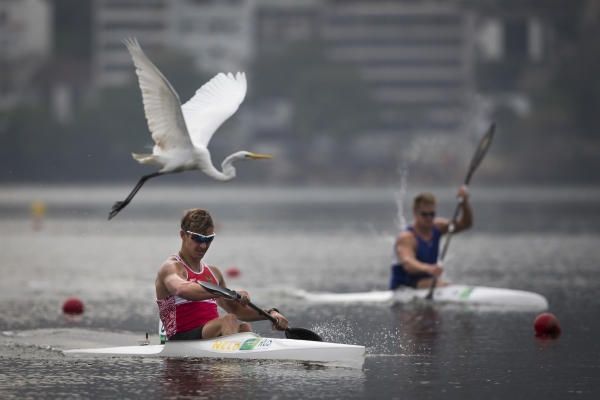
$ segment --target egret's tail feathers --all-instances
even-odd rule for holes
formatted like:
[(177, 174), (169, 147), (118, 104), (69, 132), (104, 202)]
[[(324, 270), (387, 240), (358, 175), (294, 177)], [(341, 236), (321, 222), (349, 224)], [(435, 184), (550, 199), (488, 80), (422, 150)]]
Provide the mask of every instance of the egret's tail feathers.
[(159, 158), (155, 155), (151, 154), (140, 154), (132, 153), (133, 158), (137, 161), (142, 164), (147, 164), (159, 166), (162, 166), (162, 163), (159, 162)]

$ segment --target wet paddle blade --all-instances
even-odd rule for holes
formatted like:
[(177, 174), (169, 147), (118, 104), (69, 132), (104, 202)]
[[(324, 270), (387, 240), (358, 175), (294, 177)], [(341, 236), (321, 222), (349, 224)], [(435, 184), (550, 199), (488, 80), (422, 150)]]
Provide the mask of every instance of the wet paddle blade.
[(465, 184), (468, 185), (473, 174), (485, 156), (492, 142), (493, 137), (495, 132), (495, 125), (496, 124), (492, 123), (489, 128), (486, 134), (481, 139), (471, 162), (467, 176), (465, 180)]
[(323, 341), (321, 337), (316, 333), (310, 330), (302, 328), (289, 328), (285, 331), (285, 335), (287, 339), (303, 340), (312, 341)]
[(239, 299), (240, 295), (236, 291), (217, 285), (207, 282), (199, 281), (198, 283), (208, 292), (215, 295), (233, 300)]

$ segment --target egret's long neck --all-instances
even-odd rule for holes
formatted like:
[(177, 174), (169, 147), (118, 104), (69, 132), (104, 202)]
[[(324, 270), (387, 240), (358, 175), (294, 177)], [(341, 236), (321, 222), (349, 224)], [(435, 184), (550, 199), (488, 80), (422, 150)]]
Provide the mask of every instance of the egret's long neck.
[(235, 177), (235, 169), (231, 165), (232, 160), (229, 159), (233, 157), (231, 156), (227, 157), (222, 164), (223, 173), (216, 169), (212, 164), (210, 154), (207, 149), (197, 150), (196, 157), (200, 170), (210, 177), (216, 180), (221, 181), (229, 181)]
[(228, 176), (227, 180), (229, 180), (235, 178), (236, 174), (236, 170), (234, 166), (233, 167), (233, 163), (241, 158), (243, 158), (243, 156), (240, 152), (229, 155), (221, 164), (222, 168), (222, 171), (223, 175)]
[(216, 180), (223, 181), (229, 181), (235, 177), (235, 168), (230, 164), (226, 166), (224, 161), (222, 165), (223, 172), (218, 170), (211, 164), (208, 165), (201, 169), (203, 172), (210, 177)]

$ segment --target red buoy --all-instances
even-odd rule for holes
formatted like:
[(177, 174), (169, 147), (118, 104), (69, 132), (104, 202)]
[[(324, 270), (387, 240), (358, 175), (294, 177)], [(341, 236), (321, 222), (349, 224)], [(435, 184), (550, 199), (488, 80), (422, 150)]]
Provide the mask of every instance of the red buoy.
[(549, 313), (542, 313), (535, 318), (534, 324), (534, 328), (537, 336), (541, 336), (556, 337), (561, 334), (561, 328), (557, 318), (553, 314)]
[(65, 314), (69, 314), (73, 315), (82, 314), (84, 310), (84, 306), (82, 301), (79, 299), (75, 297), (69, 297), (63, 304), (63, 311)]
[(233, 278), (239, 276), (241, 272), (240, 271), (239, 269), (234, 266), (229, 268), (226, 271), (226, 275), (229, 277)]

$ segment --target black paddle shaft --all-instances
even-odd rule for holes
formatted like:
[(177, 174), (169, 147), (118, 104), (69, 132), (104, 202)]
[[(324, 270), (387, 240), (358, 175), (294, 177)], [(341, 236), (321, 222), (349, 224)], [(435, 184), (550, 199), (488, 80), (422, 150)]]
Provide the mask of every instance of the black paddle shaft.
[[(210, 293), (233, 300), (241, 300), (242, 296), (234, 290), (210, 283), (201, 281), (199, 283), (204, 289)], [(322, 341), (322, 338), (316, 333), (304, 328), (293, 328), (289, 327), (285, 329), (286, 338), (293, 339), (315, 341)], [(247, 305), (275, 324), (278, 324), (278, 319), (275, 318), (261, 308), (256, 306), (251, 301)]]
[[(495, 125), (493, 122), (488, 130), (488, 131), (481, 140), (471, 161), (467, 175), (464, 182), (465, 187), (469, 185), (472, 176), (486, 154), (491, 144), (495, 131)], [(455, 230), (455, 225), (463, 202), (463, 198), (460, 198), (456, 207), (449, 226), (447, 235), (438, 263), (440, 263), (444, 260), (450, 241), (452, 234)], [(437, 277), (434, 276), (428, 293), (426, 299), (430, 300), (433, 298), (433, 294), (437, 281)]]

